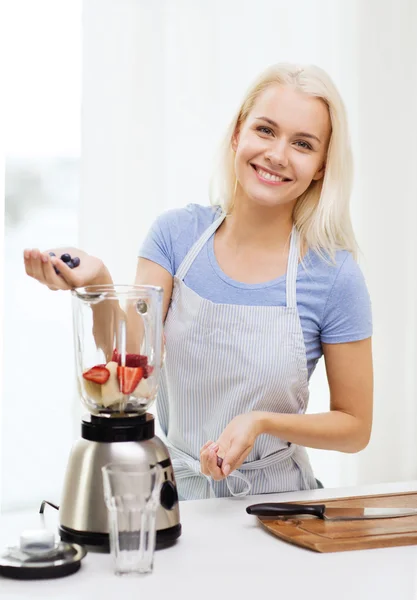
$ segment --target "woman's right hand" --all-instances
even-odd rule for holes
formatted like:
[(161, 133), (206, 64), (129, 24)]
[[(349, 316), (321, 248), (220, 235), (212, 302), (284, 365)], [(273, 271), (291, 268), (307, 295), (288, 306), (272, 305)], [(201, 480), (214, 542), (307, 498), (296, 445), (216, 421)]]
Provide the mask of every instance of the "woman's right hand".
[[(53, 291), (60, 290), (67, 290), (89, 285), (111, 283), (111, 278), (109, 273), (102, 261), (96, 257), (92, 256), (77, 248), (68, 247), (64, 248), (51, 249), (42, 252), (38, 249), (24, 249), (24, 261), (26, 273), (46, 286)], [(80, 261), (79, 266), (72, 269), (58, 257), (67, 252), (72, 257), (79, 257)], [(60, 274), (55, 273), (54, 266), (56, 267)], [(53, 252), (56, 256), (50, 256), (49, 252)]]

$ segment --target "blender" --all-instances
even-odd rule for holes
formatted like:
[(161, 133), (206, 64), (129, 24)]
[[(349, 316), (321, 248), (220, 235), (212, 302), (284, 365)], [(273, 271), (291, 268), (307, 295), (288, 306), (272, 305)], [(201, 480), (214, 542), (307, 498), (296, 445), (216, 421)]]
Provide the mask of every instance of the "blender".
[(77, 383), (80, 397), (89, 414), (82, 418), (81, 436), (73, 445), (67, 466), (59, 512), (59, 532), (62, 540), (87, 546), (92, 549), (109, 551), (108, 517), (103, 495), (102, 468), (105, 464), (130, 461), (149, 464), (150, 468), (158, 463), (162, 468), (164, 477), (157, 514), (156, 549), (174, 544), (181, 533), (177, 488), (171, 461), (167, 448), (154, 432), (154, 417), (148, 410), (156, 398), (162, 360), (162, 288), (142, 285), (113, 285), (93, 285), (72, 290), (74, 335)]

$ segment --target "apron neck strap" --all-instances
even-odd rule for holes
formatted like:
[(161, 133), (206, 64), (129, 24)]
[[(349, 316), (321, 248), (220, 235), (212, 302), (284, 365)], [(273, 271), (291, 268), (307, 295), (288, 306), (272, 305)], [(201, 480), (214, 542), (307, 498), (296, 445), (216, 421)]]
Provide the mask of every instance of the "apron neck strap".
[(180, 265), (175, 275), (178, 279), (182, 280), (186, 275), (189, 269), (197, 256), (204, 246), (205, 244), (214, 233), (221, 224), (226, 217), (226, 213), (222, 212), (221, 216), (214, 221), (203, 233), (199, 239), (194, 244)]
[(294, 225), (292, 229), (287, 269), (286, 280), (286, 302), (288, 308), (296, 308), (296, 284), (298, 268), (298, 232)]
[[(296, 282), (298, 267), (298, 232), (293, 225), (291, 236), (286, 279), (286, 302), (288, 308), (296, 308)], [(226, 217), (226, 213), (224, 211), (203, 233), (191, 248), (180, 265), (175, 275), (178, 279), (183, 280), (195, 259), (206, 243), (218, 228)]]

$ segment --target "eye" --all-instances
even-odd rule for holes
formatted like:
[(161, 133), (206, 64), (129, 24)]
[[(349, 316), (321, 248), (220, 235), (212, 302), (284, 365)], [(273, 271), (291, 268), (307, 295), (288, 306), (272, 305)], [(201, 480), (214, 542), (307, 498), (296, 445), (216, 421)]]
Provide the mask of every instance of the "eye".
[(258, 128), (257, 126), (257, 131), (258, 131), (267, 135), (273, 134), (273, 132), (269, 127), (263, 126), (259, 126)]
[(295, 143), (299, 145), (299, 147), (304, 149), (311, 150), (313, 149), (311, 145), (308, 143), (302, 140), (300, 140)]

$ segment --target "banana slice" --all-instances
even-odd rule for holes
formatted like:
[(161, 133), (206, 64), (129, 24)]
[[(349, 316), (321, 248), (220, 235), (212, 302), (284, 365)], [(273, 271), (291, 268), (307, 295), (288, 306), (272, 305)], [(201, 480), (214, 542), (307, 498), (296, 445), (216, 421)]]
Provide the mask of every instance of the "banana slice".
[(119, 386), (119, 382), (117, 377), (117, 373), (118, 363), (111, 360), (105, 367), (110, 371), (110, 377), (105, 383), (101, 385), (101, 399), (100, 404), (105, 407), (108, 407), (118, 403), (124, 399), (124, 394), (120, 391)]
[(149, 398), (151, 395), (151, 388), (148, 383), (146, 379), (142, 378), (137, 386), (131, 395), (135, 397), (136, 398)]
[(100, 405), (102, 401), (102, 385), (95, 382), (83, 379), (82, 383), (83, 385), (83, 395), (85, 395), (92, 399), (95, 402)]

